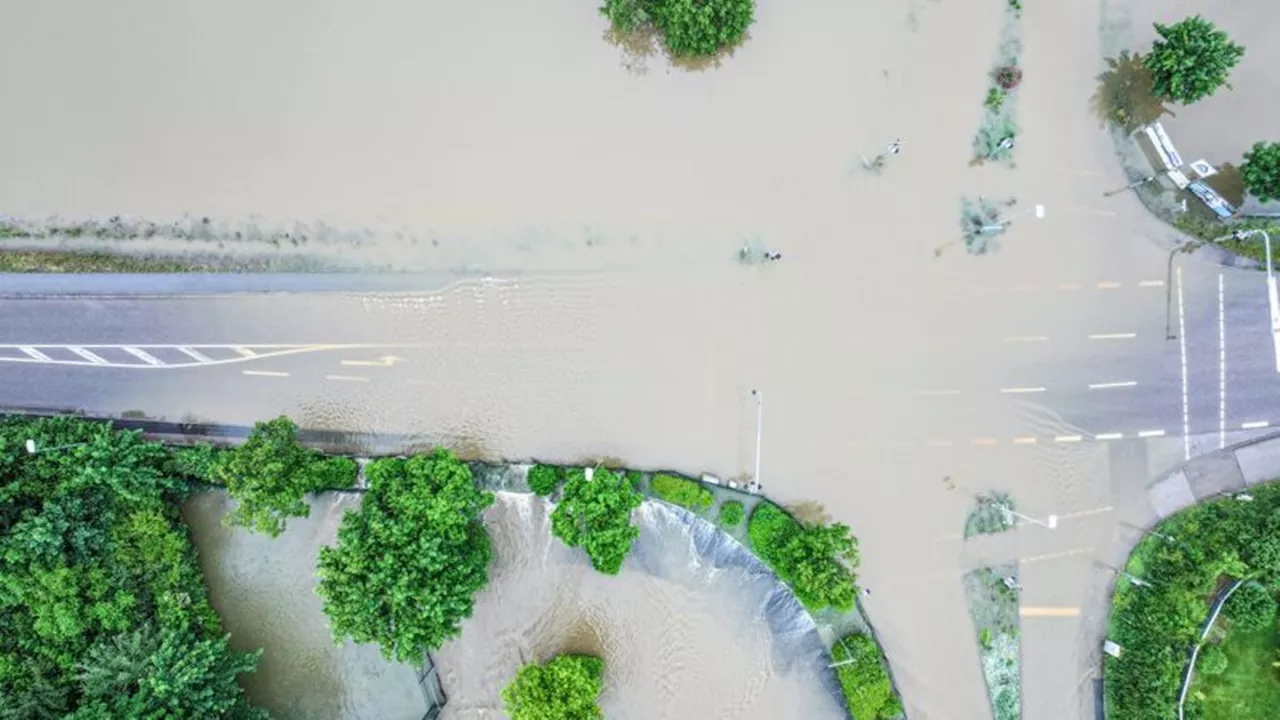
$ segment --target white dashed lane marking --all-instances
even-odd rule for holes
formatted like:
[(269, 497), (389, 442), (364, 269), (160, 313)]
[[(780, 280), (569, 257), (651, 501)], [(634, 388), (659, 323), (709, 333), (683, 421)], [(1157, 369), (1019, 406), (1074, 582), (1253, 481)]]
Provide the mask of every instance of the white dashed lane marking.
[(1241, 424), (1241, 429), (1247, 430), (1254, 429), (1266, 428), (1270, 425), (1268, 421), (1252, 421), (1250, 422), (1245, 422)]
[(243, 370), (242, 373), (249, 376), (278, 377), (287, 377), (291, 374), (287, 372), (267, 371), (248, 370)]
[(1090, 384), (1089, 389), (1109, 389), (1133, 387), (1137, 385), (1137, 381), (1118, 381), (1116, 382), (1111, 382)]
[(1095, 334), (1091, 334), (1087, 337), (1091, 340), (1103, 340), (1126, 339), (1131, 339), (1136, 337), (1136, 333), (1129, 332), (1131, 333), (1117, 333)]

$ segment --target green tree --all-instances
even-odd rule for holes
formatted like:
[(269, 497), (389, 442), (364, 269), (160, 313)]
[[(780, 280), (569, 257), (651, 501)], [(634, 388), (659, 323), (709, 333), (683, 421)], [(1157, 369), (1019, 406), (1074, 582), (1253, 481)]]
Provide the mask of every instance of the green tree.
[(1196, 664), (1196, 671), (1208, 675), (1219, 675), (1225, 672), (1229, 664), (1229, 660), (1225, 652), (1219, 644), (1210, 644), (1203, 648)]
[(856, 542), (847, 525), (837, 524), (807, 527), (787, 540), (777, 551), (777, 562), (782, 571), (783, 579), (787, 581), (803, 604), (812, 610), (831, 607), (841, 612), (847, 612), (853, 608), (856, 591), (853, 569), (859, 562)]
[(850, 715), (857, 720), (874, 720), (894, 718), (900, 714), (901, 706), (882, 663), (879, 649), (873, 639), (865, 634), (856, 633), (839, 640), (832, 649), (832, 656)]
[(1258, 631), (1272, 627), (1275, 623), (1277, 608), (1276, 600), (1264, 587), (1254, 581), (1247, 581), (1238, 588), (1227, 601), (1224, 611), (1233, 628), (1247, 631)]
[(276, 537), (284, 530), (288, 518), (309, 516), (309, 507), (303, 496), (325, 488), (348, 487), (354, 484), (357, 471), (356, 464), (348, 458), (328, 458), (298, 442), (296, 424), (285, 415), (270, 421), (257, 423), (245, 443), (219, 455), (211, 471), (214, 482), (225, 484), (228, 492), (237, 502), (237, 507), (223, 519), (228, 525), (241, 526)]
[(552, 513), (552, 534), (571, 547), (583, 547), (596, 570), (608, 574), (617, 574), (640, 530), (631, 523), (631, 512), (641, 504), (642, 497), (625, 477), (604, 468), (595, 468), (589, 481), (585, 470), (579, 468), (569, 471), (560, 502)]
[(502, 697), (506, 711), (513, 720), (601, 720), (604, 716), (597, 703), (597, 698), (602, 690), (604, 663), (597, 657), (581, 655), (561, 655), (544, 664), (530, 663), (521, 668), (513, 681), (502, 690)]
[(652, 10), (659, 0), (604, 0), (599, 10), (604, 17), (608, 18), (614, 31), (623, 34), (630, 34), (650, 25), (653, 19)]
[(1221, 86), (1230, 87), (1227, 81), (1230, 71), (1237, 65), (1244, 54), (1244, 48), (1231, 42), (1227, 34), (1198, 14), (1171, 25), (1154, 24), (1159, 37), (1144, 59), (1144, 64), (1151, 73), (1153, 81), (1153, 91), (1160, 97), (1165, 97), (1183, 104), (1190, 104), (1211, 95)]
[(1245, 185), (1249, 192), (1263, 202), (1280, 199), (1280, 142), (1257, 142), (1244, 156), (1241, 171)]
[(478, 490), (468, 467), (447, 450), (438, 449), (428, 455), (375, 461), (366, 468), (370, 486), (360, 510), (344, 515), (335, 546), (320, 549), (318, 591), (336, 640), (349, 636), (356, 642), (378, 642), (386, 658), (407, 662), (421, 662), (423, 654), (458, 634), (461, 620), (472, 615), (475, 593), (486, 585), (491, 552), (490, 538), (480, 516), (493, 502), (493, 494)]
[(662, 0), (654, 10), (656, 24), (662, 33), (665, 46), (674, 56), (681, 57), (711, 56), (723, 49), (737, 44), (742, 41), (754, 19), (755, 0)]
[(650, 485), (653, 492), (661, 499), (699, 513), (710, 507), (715, 502), (711, 491), (694, 481), (686, 478), (662, 473), (658, 473), (652, 477)]
[(536, 464), (529, 470), (527, 479), (530, 489), (535, 493), (542, 496), (550, 495), (558, 488), (564, 477), (564, 471), (561, 467), (541, 464)]

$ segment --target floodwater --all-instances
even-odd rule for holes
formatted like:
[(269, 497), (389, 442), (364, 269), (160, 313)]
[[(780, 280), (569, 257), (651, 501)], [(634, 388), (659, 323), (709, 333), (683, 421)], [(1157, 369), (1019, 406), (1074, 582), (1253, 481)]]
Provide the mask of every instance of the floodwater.
[[(884, 640), (910, 715), (921, 720), (984, 718), (988, 712), (959, 578), (965, 497), (942, 489), (943, 475), (972, 490), (1005, 489), (1032, 513), (1085, 511), (1112, 503), (1108, 448), (1096, 444), (1010, 446), (1012, 438), (1111, 430), (1075, 427), (1067, 412), (1099, 377), (1071, 374), (1093, 362), (1124, 372), (1121, 353), (1084, 342), (1087, 334), (1139, 328), (1143, 337), (1163, 330), (1164, 297), (1092, 294), (1094, 282), (1162, 278), (1166, 258), (1148, 239), (1165, 234), (1131, 196), (1101, 197), (1127, 182), (1090, 107), (1107, 44), (1098, 32), (1125, 3), (1025, 3), (1016, 169), (968, 164), (1007, 3), (892, 0), (761, 2), (750, 40), (720, 67), (689, 73), (653, 60), (644, 75), (626, 67), (590, 0), (464, 4), (429, 1), (272, 3), (151, 0), (122, 7), (64, 2), (0, 4), (0, 96), (6, 98), (0, 188), (6, 215), (212, 217), (216, 222), (340, 228), (363, 238), (361, 247), (321, 248), (346, 262), (486, 272), (499, 278), (401, 298), (280, 298), (203, 303), (182, 337), (273, 336), (270, 342), (339, 342), (355, 336), (422, 345), (365, 384), (324, 382), (347, 356), (282, 362), (288, 382), (226, 374), (172, 375), (174, 385), (140, 398), (121, 380), (118, 406), (238, 422), (287, 410), (311, 427), (417, 432), (488, 456), (572, 461), (606, 455), (637, 467), (675, 467), (729, 477), (751, 472), (755, 447), (753, 387), (765, 393), (761, 481), (781, 501), (813, 500), (860, 536), (869, 614)], [(1025, 716), (1075, 718), (1079, 675), (1072, 620), (1026, 627)], [(501, 676), (521, 649), (538, 656), (575, 643), (618, 642), (555, 610), (571, 596), (517, 599), (553, 613), (545, 640), (482, 607), (476, 624), (514, 633), (492, 661), (459, 655), (459, 664)], [(1044, 203), (1046, 219), (1021, 214), (992, 255), (970, 258), (956, 246), (961, 196), (1018, 197), (1020, 210)], [(1029, 604), (1083, 603), (1089, 566), (1086, 553), (1026, 571)], [(692, 594), (661, 615), (690, 640), (690, 657), (724, 657), (718, 625), (699, 630), (682, 612), (703, 619)], [(652, 677), (747, 692), (710, 662)], [(1056, 531), (1062, 547), (1089, 548), (1110, 535), (1111, 526), (1078, 522)], [(900, 137), (905, 151), (874, 176), (858, 163)], [(780, 263), (742, 266), (735, 257), (743, 243), (784, 253)], [(1074, 384), (1042, 394), (1001, 395), (998, 387), (1048, 385), (1068, 375)], [(1050, 552), (1035, 529), (1012, 539), (1026, 556)], [(636, 712), (652, 700), (608, 696), (611, 712)], [(659, 657), (638, 651), (622, 668), (655, 668)], [(758, 673), (772, 661), (758, 654), (732, 667)], [(1052, 336), (1055, 343), (1004, 344), (1010, 336)], [(1038, 292), (1065, 284), (1086, 289), (1073, 295)]]
[[(443, 718), (501, 718), (500, 690), (523, 663), (563, 652), (591, 652), (607, 659), (606, 690), (600, 701), (609, 718), (843, 718), (842, 705), (815, 625), (790, 594), (748, 551), (706, 523), (650, 502), (636, 512), (641, 535), (620, 576), (606, 577), (594, 571), (581, 551), (569, 549), (549, 535), (549, 505), (534, 496), (502, 493), (485, 518), (495, 545), (489, 586), (478, 595), (475, 616), (463, 623), (463, 633), (434, 656), (448, 700)], [(213, 600), (237, 649), (266, 648), (258, 672), (244, 679), (249, 698), (281, 718), (371, 718), (420, 720), (426, 709), (411, 667), (385, 662), (373, 645), (332, 644), (315, 587), (314, 568), (320, 546), (332, 543), (342, 514), (360, 501), (355, 497), (329, 493), (313, 499), (311, 517), (290, 522), (287, 531), (275, 540), (220, 525), (228, 504), (225, 493), (214, 491), (193, 496), (185, 508)]]

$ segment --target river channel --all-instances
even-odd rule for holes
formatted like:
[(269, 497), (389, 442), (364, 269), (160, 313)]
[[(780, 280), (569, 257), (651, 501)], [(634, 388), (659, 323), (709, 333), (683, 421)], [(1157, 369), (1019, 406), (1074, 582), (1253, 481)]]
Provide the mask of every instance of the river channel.
[[(844, 718), (815, 629), (789, 593), (736, 542), (679, 512), (648, 502), (636, 515), (642, 533), (620, 576), (608, 577), (594, 572), (580, 552), (566, 548), (549, 535), (549, 505), (531, 496), (503, 493), (485, 516), (496, 550), (488, 587), (478, 595), (474, 616), (464, 623), (462, 635), (434, 654), (449, 701), (441, 718), (504, 718), (499, 693), (521, 663), (567, 651), (599, 653), (608, 663), (601, 705), (609, 718)], [(333, 645), (315, 587), (314, 567), (320, 546), (333, 542), (343, 512), (358, 506), (359, 497), (329, 493), (313, 499), (311, 517), (291, 522), (287, 531), (275, 540), (220, 525), (229, 503), (222, 491), (196, 494), (185, 508), (213, 600), (237, 649), (265, 648), (259, 671), (243, 681), (251, 700), (283, 718), (376, 718), (420, 720), (426, 710), (411, 667), (385, 662), (374, 646)]]

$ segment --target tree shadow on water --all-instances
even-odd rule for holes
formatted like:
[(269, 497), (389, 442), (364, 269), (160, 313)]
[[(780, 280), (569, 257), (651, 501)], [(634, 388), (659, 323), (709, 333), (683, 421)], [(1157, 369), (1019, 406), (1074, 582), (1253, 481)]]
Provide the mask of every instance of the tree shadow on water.
[(750, 32), (746, 33), (739, 42), (722, 48), (716, 54), (708, 56), (677, 56), (670, 52), (663, 43), (660, 33), (652, 26), (643, 26), (630, 33), (625, 33), (608, 26), (602, 35), (603, 40), (618, 49), (621, 55), (620, 64), (629, 74), (638, 77), (646, 76), (650, 69), (650, 63), (655, 57), (662, 56), (670, 67), (689, 72), (700, 72), (720, 67), (725, 60), (732, 58), (738, 48), (750, 40)]
[(1114, 58), (1106, 59), (1108, 70), (1098, 77), (1099, 87), (1091, 99), (1091, 106), (1095, 115), (1103, 126), (1110, 122), (1129, 132), (1157, 120), (1166, 114), (1173, 115), (1164, 98), (1154, 95), (1152, 75), (1144, 65), (1141, 54), (1131, 54), (1127, 51)]
[(1214, 190), (1229, 203), (1238, 208), (1242, 205), (1246, 194), (1243, 176), (1239, 168), (1230, 163), (1225, 163), (1216, 167), (1218, 172), (1204, 180), (1205, 184)]

